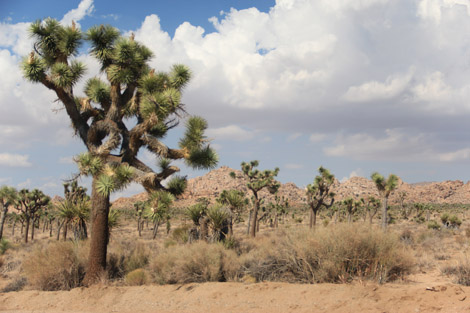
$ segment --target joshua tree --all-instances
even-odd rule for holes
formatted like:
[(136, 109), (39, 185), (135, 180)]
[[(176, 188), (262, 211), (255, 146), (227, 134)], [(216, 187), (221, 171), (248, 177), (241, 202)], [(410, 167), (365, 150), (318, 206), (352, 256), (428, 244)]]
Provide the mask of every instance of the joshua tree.
[(74, 235), (75, 239), (83, 240), (87, 238), (88, 236), (87, 226), (86, 222), (89, 216), (90, 209), (89, 202), (89, 197), (86, 193), (88, 189), (78, 185), (77, 180), (74, 180), (70, 183), (64, 183), (64, 191), (65, 199), (72, 204), (73, 210), (73, 217), (71, 221), (74, 231)]
[(233, 237), (233, 222), (235, 216), (235, 220), (240, 216), (246, 206), (248, 205), (249, 201), (245, 196), (244, 192), (237, 190), (223, 190), (219, 197), (216, 201), (222, 204), (227, 205), (230, 211), (229, 224), (229, 228), (228, 235)]
[[(41, 209), (45, 208), (50, 202), (50, 198), (41, 191), (37, 189), (30, 191), (27, 189), (23, 189), (18, 192), (18, 198), (17, 200), (19, 204), (17, 207), (21, 212), (24, 216), (26, 222), (24, 239), (26, 244), (28, 241), (28, 236), (29, 228), (31, 221), (34, 221), (36, 217), (39, 213)], [(32, 241), (34, 238), (34, 224), (33, 226), (31, 236)]]
[(146, 210), (144, 214), (149, 220), (153, 222), (153, 234), (152, 238), (154, 239), (156, 238), (159, 226), (170, 218), (170, 208), (174, 200), (174, 196), (170, 193), (165, 191), (157, 191), (152, 193), (148, 202)]
[[(84, 281), (85, 286), (94, 283), (105, 269), (108, 238), (108, 217), (110, 205), (109, 197), (111, 192), (123, 188), (131, 181), (139, 182), (149, 192), (166, 189), (175, 194), (182, 193), (186, 184), (185, 178), (174, 176), (165, 187), (162, 182), (180, 170), (175, 166), (171, 166), (169, 160), (181, 159), (194, 168), (213, 168), (217, 162), (217, 155), (210, 147), (204, 135), (207, 124), (201, 117), (190, 117), (186, 122), (187, 130), (179, 144), (179, 149), (168, 148), (161, 140), (172, 128), (176, 127), (185, 110), (181, 102), (182, 92), (192, 74), (186, 66), (174, 65), (169, 73), (157, 73), (147, 65), (153, 53), (146, 47), (135, 41), (133, 33), (129, 38), (122, 37), (117, 29), (110, 26), (94, 26), (84, 34), (74, 24), (65, 27), (52, 18), (32, 23), (30, 32), (35, 40), (34, 51), (23, 61), (23, 73), (26, 78), (35, 83), (40, 83), (57, 95), (71, 121), (72, 127), (87, 149), (77, 160), (81, 174), (90, 175), (92, 179), (91, 200), (92, 204), (91, 221), (92, 228), (88, 269)], [(74, 87), (85, 72), (85, 66), (75, 59), (84, 38), (90, 43), (90, 54), (97, 59), (101, 66), (101, 72), (107, 80), (94, 77), (85, 83), (84, 97), (76, 97)], [(156, 172), (137, 158), (141, 148), (146, 148), (166, 164), (162, 172)]]
[[(255, 169), (259, 164), (258, 160), (254, 160), (249, 163), (243, 162), (242, 161), (241, 166), (242, 172), (244, 177), (248, 180), (247, 187), (253, 194), (252, 200), (253, 204), (253, 208), (251, 212), (249, 221), (250, 225), (249, 230), (249, 234), (251, 237), (255, 237), (256, 233), (258, 218), (257, 218), (260, 207), (260, 198), (259, 193), (262, 189), (266, 189), (272, 194), (276, 193), (280, 187), (280, 183), (275, 180), (275, 178), (279, 172), (279, 168), (275, 168), (274, 170), (266, 170), (262, 171)], [(233, 171), (229, 174), (233, 178), (242, 178), (237, 176)]]
[(357, 212), (363, 203), (363, 199), (362, 199), (358, 201), (353, 199), (354, 198), (349, 197), (349, 198), (343, 200), (342, 203), (345, 205), (347, 213), (348, 213), (348, 223), (351, 223), (353, 215)]
[(212, 230), (213, 235), (212, 237), (212, 241), (219, 241), (225, 239), (229, 230), (230, 211), (221, 204), (217, 204), (212, 206), (207, 209), (207, 213), (208, 223)]
[(398, 182), (398, 178), (396, 175), (392, 174), (389, 175), (388, 179), (385, 179), (382, 175), (375, 171), (371, 176), (372, 181), (373, 180), (382, 199), (383, 212), (382, 217), (382, 225), (383, 229), (387, 229), (388, 219), (388, 211), (387, 213), (388, 205), (388, 199), (393, 190), (397, 188)]
[(283, 196), (275, 195), (274, 200), (274, 202), (272, 202), (268, 203), (268, 208), (267, 210), (271, 213), (270, 222), (271, 227), (273, 227), (277, 228), (278, 226), (279, 217), (284, 215), (288, 213), (287, 212), (289, 208), (289, 199)]
[(1, 212), (0, 223), (0, 240), (2, 239), (3, 235), (3, 231), (4, 225), (8, 211), (9, 206), (12, 205), (16, 198), (17, 192), (15, 188), (6, 186), (2, 186), (1, 188), (0, 186), (0, 208)]
[[(333, 204), (335, 195), (331, 190), (334, 183), (334, 175), (332, 174), (326, 169), (321, 166), (318, 170), (320, 175), (316, 176), (312, 184), (307, 185), (307, 189), (306, 193), (307, 199), (308, 204), (311, 210), (310, 213), (310, 220), (309, 227), (312, 228), (316, 225), (316, 220), (317, 212), (322, 208), (330, 208)], [(330, 203), (326, 202), (330, 201)]]
[(140, 237), (141, 237), (141, 233), (143, 228), (144, 222), (142, 219), (145, 218), (144, 212), (146, 203), (143, 201), (139, 201), (133, 204), (136, 212), (137, 220), (137, 228), (139, 236)]
[(364, 222), (367, 214), (369, 218), (369, 223), (372, 224), (373, 219), (375, 215), (376, 215), (381, 204), (380, 200), (372, 196), (370, 196), (367, 198), (368, 199), (364, 201), (365, 203), (366, 214), (364, 214)]

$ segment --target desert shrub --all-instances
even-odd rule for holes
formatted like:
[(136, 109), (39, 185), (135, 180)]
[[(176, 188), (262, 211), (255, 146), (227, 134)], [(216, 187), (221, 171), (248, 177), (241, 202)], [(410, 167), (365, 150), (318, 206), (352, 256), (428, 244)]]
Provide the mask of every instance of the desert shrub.
[(85, 274), (85, 259), (79, 258), (80, 245), (69, 242), (57, 242), (44, 247), (37, 247), (25, 260), (22, 266), (29, 285), (36, 289), (49, 291), (58, 290), (67, 290), (79, 286)]
[(210, 244), (201, 241), (190, 245), (186, 245), (170, 246), (162, 250), (150, 264), (150, 271), (154, 281), (160, 284), (168, 284), (215, 281), (223, 281), (232, 280), (236, 277), (240, 267), (235, 252), (225, 249), (222, 244)]
[(265, 280), (308, 283), (339, 282), (349, 281), (355, 277), (361, 277), (382, 282), (391, 281), (409, 272), (412, 268), (413, 260), (397, 235), (370, 228), (347, 225), (339, 225), (333, 228), (316, 229), (315, 233), (307, 230), (300, 230), (296, 232), (282, 232), (258, 242), (258, 247), (242, 257), (244, 273), (254, 277), (259, 281)]
[(21, 276), (16, 278), (0, 291), (3, 292), (11, 292), (20, 291), (25, 287), (27, 283), (27, 279), (25, 277)]
[(430, 220), (432, 221), (429, 221), (427, 227), (428, 229), (439, 230), (441, 226), (440, 226), (438, 222), (434, 220)]
[(2, 255), (9, 249), (10, 245), (9, 241), (4, 238), (3, 237), (0, 241), (0, 255)]
[(107, 264), (106, 268), (107, 274), (107, 278), (111, 280), (123, 278), (126, 272), (126, 259), (125, 255), (111, 252), (112, 253), (108, 253), (107, 260)]
[(125, 277), (125, 281), (126, 285), (133, 286), (140, 286), (146, 284), (148, 281), (148, 276), (145, 270), (141, 268), (138, 268), (128, 273)]
[(409, 229), (404, 229), (400, 235), (400, 240), (407, 244), (410, 244), (414, 242), (414, 237), (412, 231)]
[(470, 286), (470, 263), (468, 259), (455, 266), (451, 266), (451, 265), (445, 267), (441, 269), (442, 272), (447, 275), (451, 275), (455, 277), (455, 282), (462, 285), (466, 286)]
[(129, 273), (137, 269), (141, 269), (148, 265), (150, 256), (150, 252), (147, 247), (147, 246), (141, 243), (138, 243), (132, 250), (129, 256), (126, 258), (125, 263), (125, 271)]
[(441, 215), (441, 220), (444, 226), (448, 228), (459, 228), (462, 223), (462, 221), (455, 215), (450, 215), (450, 214), (446, 212)]
[(171, 234), (171, 239), (176, 242), (181, 244), (186, 243), (189, 241), (189, 230), (191, 229), (191, 225), (187, 224), (189, 225), (183, 225), (179, 227), (173, 229), (173, 230)]

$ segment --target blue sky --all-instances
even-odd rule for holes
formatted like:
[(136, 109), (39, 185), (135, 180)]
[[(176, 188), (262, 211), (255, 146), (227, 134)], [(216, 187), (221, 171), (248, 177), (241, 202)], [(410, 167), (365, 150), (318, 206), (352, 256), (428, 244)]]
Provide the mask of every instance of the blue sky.
[[(62, 194), (62, 180), (77, 172), (71, 158), (85, 149), (74, 137), (66, 115), (52, 93), (41, 86), (28, 83), (22, 78), (18, 65), (22, 57), (31, 51), (31, 42), (26, 31), (30, 22), (50, 16), (67, 24), (74, 20), (85, 30), (95, 24), (110, 24), (120, 29), (123, 34), (135, 33), (136, 38), (153, 50), (156, 56), (150, 64), (159, 70), (167, 70), (173, 63), (184, 63), (191, 67), (195, 77), (186, 90), (183, 101), (190, 113), (206, 117), (209, 122), (208, 134), (220, 156), (220, 163), (237, 169), (242, 161), (260, 159), (260, 168), (280, 167), (279, 180), (304, 186), (312, 181), (320, 164), (327, 167), (341, 180), (354, 176), (369, 176), (374, 171), (397, 174), (406, 182), (453, 180), (468, 181), (470, 160), (470, 35), (470, 0), (346, 0), (208, 1), (127, 1), (117, 4), (111, 1), (24, 1), (0, 1), (0, 183), (22, 188), (40, 188), (50, 194)], [(98, 73), (99, 66), (83, 49), (78, 58), (87, 64), (89, 78)], [(182, 130), (176, 130), (167, 140), (167, 145), (175, 145)], [(133, 194), (142, 190), (133, 184), (125, 191), (114, 196)], [(182, 167), (182, 173), (192, 177), (202, 174)], [(150, 154), (142, 153), (140, 157), (151, 164), (155, 163)]]

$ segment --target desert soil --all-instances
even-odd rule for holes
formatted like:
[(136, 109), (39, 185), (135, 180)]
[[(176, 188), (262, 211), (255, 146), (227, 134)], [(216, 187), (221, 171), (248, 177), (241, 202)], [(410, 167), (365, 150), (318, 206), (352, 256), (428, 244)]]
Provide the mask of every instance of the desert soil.
[(369, 281), (359, 281), (349, 284), (322, 284), (312, 285), (265, 282), (248, 284), (242, 283), (210, 283), (179, 285), (128, 287), (98, 286), (55, 292), (26, 291), (5, 293), (0, 293), (0, 312), (127, 312), (131, 313), (148, 312), (159, 312), (163, 313), (178, 312), (245, 312), (249, 313), (266, 312), (402, 312), (470, 312), (470, 288), (453, 284), (450, 279), (436, 271), (409, 276), (406, 281), (380, 285)]

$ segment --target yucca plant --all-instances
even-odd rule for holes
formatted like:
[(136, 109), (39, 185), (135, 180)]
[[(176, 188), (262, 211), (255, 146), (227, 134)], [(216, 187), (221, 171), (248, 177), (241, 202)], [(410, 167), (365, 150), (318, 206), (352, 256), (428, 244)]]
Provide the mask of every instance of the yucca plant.
[[(160, 171), (155, 171), (138, 158), (139, 151), (144, 147), (154, 154), (157, 159), (184, 160), (186, 164), (194, 168), (213, 168), (217, 163), (217, 156), (204, 134), (207, 123), (202, 117), (189, 117), (186, 121), (186, 130), (177, 149), (169, 147), (161, 141), (187, 114), (181, 101), (184, 88), (190, 82), (191, 72), (185, 65), (174, 65), (168, 73), (158, 73), (148, 65), (154, 54), (146, 47), (135, 40), (134, 35), (123, 37), (117, 29), (107, 25), (94, 26), (84, 33), (76, 25), (64, 26), (54, 19), (48, 18), (31, 24), (30, 32), (34, 40), (34, 51), (23, 60), (22, 67), (25, 78), (34, 83), (40, 83), (55, 94), (63, 105), (74, 129), (88, 151), (76, 158), (81, 174), (92, 176), (91, 205), (93, 211), (91, 215), (92, 232), (88, 268), (84, 282), (86, 286), (96, 282), (105, 270), (109, 229), (108, 220), (110, 205), (110, 193), (124, 188), (132, 181), (139, 183), (150, 193), (159, 190), (166, 190), (176, 195), (184, 192), (185, 178), (177, 176), (169, 178), (180, 169), (169, 163)], [(75, 58), (84, 40), (88, 41), (90, 54), (99, 61), (104, 79), (97, 76), (85, 82), (84, 96), (78, 97), (74, 88), (85, 72), (86, 67)], [(163, 181), (168, 179), (169, 183), (165, 187)]]
[(207, 209), (207, 214), (209, 225), (212, 230), (212, 237), (213, 241), (217, 241), (225, 239), (228, 234), (228, 227), (230, 215), (231, 215), (229, 209), (220, 204), (212, 206)]
[(249, 201), (246, 197), (244, 192), (237, 190), (223, 190), (216, 201), (227, 206), (230, 211), (229, 224), (229, 231), (228, 235), (233, 237), (233, 221), (240, 217), (243, 212), (249, 203)]

